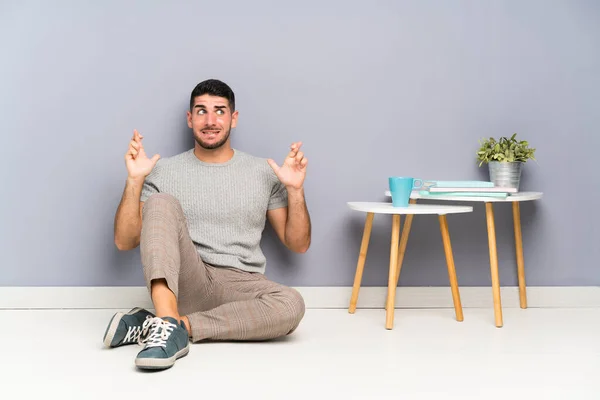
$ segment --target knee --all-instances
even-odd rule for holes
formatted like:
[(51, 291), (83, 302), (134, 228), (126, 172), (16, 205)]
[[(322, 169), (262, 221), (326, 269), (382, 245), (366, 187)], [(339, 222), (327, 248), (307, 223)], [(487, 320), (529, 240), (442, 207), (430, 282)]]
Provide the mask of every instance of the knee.
[(167, 210), (178, 214), (183, 213), (181, 205), (177, 199), (173, 196), (169, 194), (165, 193), (157, 193), (150, 196), (144, 203), (143, 210), (143, 214), (149, 211), (156, 211), (158, 210), (163, 211)]
[(301, 294), (296, 289), (288, 288), (282, 293), (283, 297), (282, 301), (286, 310), (284, 319), (286, 327), (288, 328), (286, 334), (289, 334), (296, 330), (303, 318), (304, 317), (306, 308), (304, 300)]

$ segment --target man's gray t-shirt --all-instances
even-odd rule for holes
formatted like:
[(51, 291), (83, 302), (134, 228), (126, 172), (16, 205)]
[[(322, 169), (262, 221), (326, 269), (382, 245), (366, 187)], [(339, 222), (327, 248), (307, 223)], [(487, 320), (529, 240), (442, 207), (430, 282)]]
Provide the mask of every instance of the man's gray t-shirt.
[(247, 271), (265, 273), (266, 259), (260, 247), (261, 238), (265, 227), (267, 210), (274, 209), (287, 206), (287, 192), (265, 159), (253, 156), (234, 149), (234, 156), (226, 163), (208, 163), (198, 160), (192, 149), (176, 156), (160, 159), (146, 179), (142, 190), (141, 201), (146, 201), (151, 195), (159, 192), (172, 195), (179, 200), (186, 218), (190, 235), (202, 260), (208, 264), (223, 267), (232, 267)]

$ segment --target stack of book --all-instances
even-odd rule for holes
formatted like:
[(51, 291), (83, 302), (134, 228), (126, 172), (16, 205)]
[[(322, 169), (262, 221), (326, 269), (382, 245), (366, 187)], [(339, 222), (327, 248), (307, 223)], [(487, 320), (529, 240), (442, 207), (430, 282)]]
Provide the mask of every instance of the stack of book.
[(473, 197), (495, 197), (504, 198), (517, 192), (517, 188), (497, 187), (491, 182), (485, 181), (424, 181), (422, 188), (418, 191), (420, 195), (429, 197), (442, 196)]

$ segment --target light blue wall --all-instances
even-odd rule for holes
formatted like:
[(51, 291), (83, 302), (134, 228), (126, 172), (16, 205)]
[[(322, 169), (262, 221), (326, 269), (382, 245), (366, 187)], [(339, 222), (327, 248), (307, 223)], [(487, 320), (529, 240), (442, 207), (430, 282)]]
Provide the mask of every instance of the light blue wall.
[[(597, 171), (600, 124), (600, 5), (594, 1), (302, 1), (291, 6), (272, 1), (229, 1), (221, 2), (55, 2), (27, 1), (0, 5), (0, 126), (2, 133), (2, 181), (0, 285), (143, 285), (138, 251), (118, 252), (113, 243), (113, 219), (126, 177), (123, 155), (134, 127), (144, 134), (147, 151), (167, 157), (193, 146), (184, 118), (190, 92), (199, 81), (214, 77), (227, 81), (236, 92), (241, 122), (232, 135), (235, 148), (281, 161), (291, 141), (302, 140), (310, 163), (305, 189), (313, 223), (313, 245), (306, 255), (287, 254), (269, 229), (263, 245), (268, 258), (267, 276), (293, 286), (351, 286), (365, 217), (346, 208), (346, 201), (382, 200), (389, 175), (403, 174), (429, 179), (487, 179), (473, 157), (481, 137), (517, 134), (537, 148), (538, 163), (527, 163), (521, 189), (545, 191), (544, 200), (522, 206), (527, 281), (529, 285), (600, 285), (597, 205), (600, 201)], [(480, 205), (472, 215), (448, 216), (460, 285), (490, 285), (484, 210)], [(434, 215), (415, 218), (400, 285), (448, 285), (439, 227)], [(364, 285), (386, 285), (391, 219), (377, 216), (363, 281)], [(501, 284), (516, 285), (512, 223), (509, 206), (496, 207)]]

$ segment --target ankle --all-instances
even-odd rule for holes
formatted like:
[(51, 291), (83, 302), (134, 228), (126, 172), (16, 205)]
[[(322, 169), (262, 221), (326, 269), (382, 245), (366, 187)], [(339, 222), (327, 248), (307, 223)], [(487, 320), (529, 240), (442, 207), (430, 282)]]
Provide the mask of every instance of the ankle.
[(173, 318), (179, 321), (180, 317), (178, 310), (176, 296), (169, 288), (165, 279), (157, 279), (152, 281), (151, 291), (151, 295), (156, 312), (156, 316), (160, 318), (169, 317)]
[(182, 321), (183, 321), (186, 328), (188, 332), (188, 335), (191, 337), (192, 334), (191, 329), (190, 323), (188, 317), (186, 316), (184, 316), (179, 319)]
[(157, 313), (156, 317), (157, 316), (159, 318), (164, 319), (167, 317), (169, 317), (174, 319), (177, 321), (181, 320), (181, 319), (180, 315), (176, 312), (166, 312), (162, 313)]

